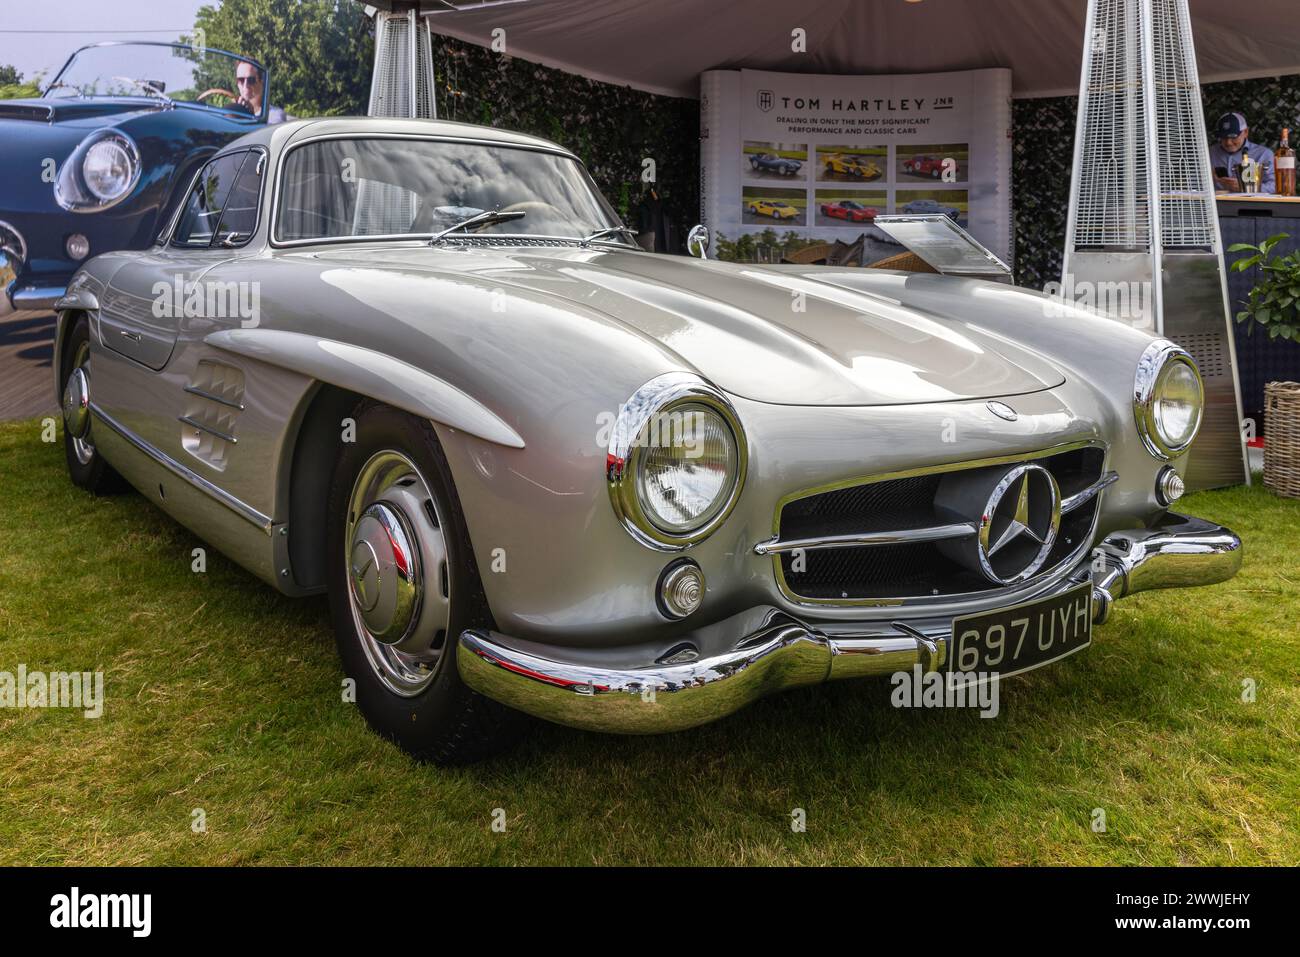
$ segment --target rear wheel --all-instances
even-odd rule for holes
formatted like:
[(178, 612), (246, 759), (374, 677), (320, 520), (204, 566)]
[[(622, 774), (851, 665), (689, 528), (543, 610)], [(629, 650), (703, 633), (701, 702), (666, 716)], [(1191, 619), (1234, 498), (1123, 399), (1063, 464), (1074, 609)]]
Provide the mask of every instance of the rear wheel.
[(344, 671), (356, 682), (356, 701), (371, 727), (419, 759), (446, 764), (465, 763), (487, 757), (512, 743), (522, 723), (522, 716), (471, 690), (460, 679), (455, 658), (458, 637), (464, 629), (493, 627), (449, 467), (431, 425), (392, 408), (365, 401), (354, 412), (357, 441), (346, 446), (336, 466), (328, 499), (327, 558), (331, 615)]
[(126, 484), (104, 459), (95, 446), (89, 405), (91, 380), (90, 363), (90, 336), (88, 320), (83, 316), (75, 320), (62, 349), (60, 378), (65, 457), (70, 478), (75, 485), (99, 495), (122, 489)]

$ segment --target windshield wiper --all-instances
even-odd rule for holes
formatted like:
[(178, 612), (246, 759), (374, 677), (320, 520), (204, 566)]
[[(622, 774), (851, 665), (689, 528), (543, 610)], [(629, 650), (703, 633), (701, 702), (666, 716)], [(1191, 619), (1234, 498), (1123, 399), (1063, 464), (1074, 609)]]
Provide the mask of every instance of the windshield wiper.
[(429, 241), (429, 245), (435, 245), (451, 233), (474, 226), (483, 225), (492, 225), (497, 223), (510, 221), (524, 217), (526, 212), (518, 210), (510, 211), (489, 210), (471, 216), (433, 235)]
[(581, 245), (587, 245), (591, 242), (614, 234), (622, 234), (632, 238), (634, 243), (637, 233), (633, 230), (624, 226), (611, 226), (595, 231), (582, 238)]

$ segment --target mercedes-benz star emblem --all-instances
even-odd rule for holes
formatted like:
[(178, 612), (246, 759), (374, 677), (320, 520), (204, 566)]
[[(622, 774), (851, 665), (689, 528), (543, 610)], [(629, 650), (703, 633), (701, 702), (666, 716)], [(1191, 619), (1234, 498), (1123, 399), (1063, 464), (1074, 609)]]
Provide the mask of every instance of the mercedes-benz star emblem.
[(982, 570), (991, 581), (1000, 584), (1011, 584), (1026, 580), (1039, 570), (1048, 557), (1056, 540), (1060, 525), (1061, 507), (1059, 487), (1050, 472), (1036, 464), (1021, 464), (1010, 469), (996, 485), (981, 516), (979, 527), (979, 557)]
[(1018, 413), (1007, 404), (995, 400), (986, 403), (986, 408), (995, 415), (1007, 421), (1018, 421)]

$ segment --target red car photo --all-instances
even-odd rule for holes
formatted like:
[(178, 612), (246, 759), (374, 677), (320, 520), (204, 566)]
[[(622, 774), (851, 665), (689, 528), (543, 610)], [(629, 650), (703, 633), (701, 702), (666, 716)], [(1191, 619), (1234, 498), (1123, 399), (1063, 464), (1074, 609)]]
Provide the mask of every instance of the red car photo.
[(820, 213), (828, 217), (844, 219), (851, 222), (865, 222), (873, 220), (879, 213), (878, 209), (864, 206), (852, 200), (844, 200), (834, 203), (824, 203), (820, 205)]
[(928, 175), (936, 179), (940, 178), (943, 172), (943, 158), (927, 155), (920, 155), (905, 159), (902, 164), (904, 172), (916, 175)]

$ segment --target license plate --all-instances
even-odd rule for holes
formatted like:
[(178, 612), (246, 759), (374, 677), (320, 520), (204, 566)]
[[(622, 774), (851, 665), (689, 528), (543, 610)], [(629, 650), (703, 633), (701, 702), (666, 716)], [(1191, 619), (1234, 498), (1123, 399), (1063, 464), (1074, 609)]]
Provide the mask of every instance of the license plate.
[(1033, 669), (1083, 650), (1091, 643), (1092, 584), (1085, 583), (1059, 595), (985, 613), (954, 619), (946, 670), (957, 673), (980, 672), (1004, 677)]

